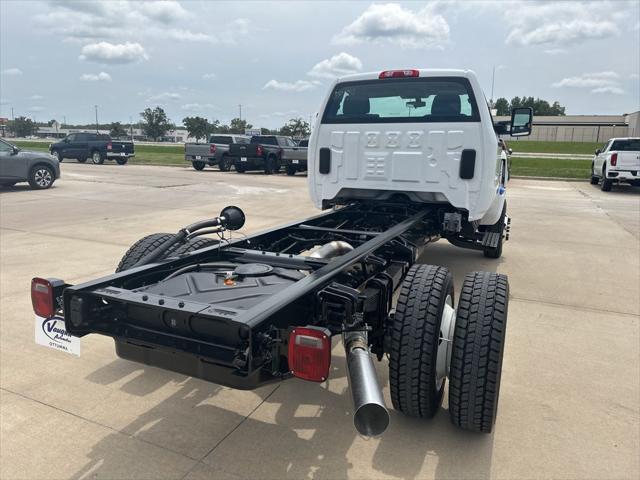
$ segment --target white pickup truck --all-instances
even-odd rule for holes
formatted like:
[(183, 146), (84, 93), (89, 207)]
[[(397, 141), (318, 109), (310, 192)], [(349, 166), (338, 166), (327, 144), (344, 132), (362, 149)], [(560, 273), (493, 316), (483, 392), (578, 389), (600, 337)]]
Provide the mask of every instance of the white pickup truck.
[(482, 250), (486, 256), (496, 258), (501, 255), (503, 238), (507, 238), (508, 226), (505, 196), (508, 177), (507, 154), (499, 145), (497, 134), (523, 136), (531, 134), (532, 112), (529, 108), (513, 110), (510, 125), (494, 125), (488, 105), (475, 74), (467, 70), (409, 69), (360, 74), (343, 77), (335, 81), (323, 103), (317, 126), (312, 133), (309, 144), (308, 181), (312, 199), (319, 208), (326, 208), (356, 200), (385, 202), (404, 199), (408, 202), (431, 204), (441, 209), (442, 236), (457, 246)]
[(601, 187), (602, 191), (610, 191), (614, 182), (627, 182), (634, 186), (640, 186), (640, 138), (612, 138), (600, 149), (596, 150), (591, 169), (591, 184), (596, 185), (601, 181)]

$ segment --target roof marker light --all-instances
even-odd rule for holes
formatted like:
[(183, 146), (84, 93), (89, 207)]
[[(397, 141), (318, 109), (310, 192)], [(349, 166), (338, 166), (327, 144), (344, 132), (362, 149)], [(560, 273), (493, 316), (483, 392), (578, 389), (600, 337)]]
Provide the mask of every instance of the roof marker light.
[(378, 79), (398, 78), (415, 77), (419, 77), (419, 70), (415, 69), (410, 69), (406, 70), (389, 70), (381, 72)]

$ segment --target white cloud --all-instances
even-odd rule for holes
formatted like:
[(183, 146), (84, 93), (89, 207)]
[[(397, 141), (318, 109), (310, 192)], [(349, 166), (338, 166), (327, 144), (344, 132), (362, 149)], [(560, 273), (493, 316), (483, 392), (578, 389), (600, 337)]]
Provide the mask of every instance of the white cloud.
[(551, 86), (558, 88), (564, 87), (577, 88), (590, 88), (591, 93), (600, 94), (612, 94), (621, 95), (626, 92), (621, 88), (619, 80), (620, 76), (616, 72), (608, 71), (601, 72), (585, 73), (579, 76), (569, 77), (562, 79)]
[(179, 41), (206, 42), (216, 43), (218, 40), (217, 38), (211, 35), (200, 32), (193, 32), (189, 30), (175, 29), (171, 29), (166, 32), (166, 36), (171, 39)]
[(89, 73), (83, 74), (80, 76), (80, 80), (83, 81), (106, 81), (108, 82), (112, 80), (112, 78), (108, 73), (104, 72), (100, 72), (97, 74), (93, 74)]
[(138, 9), (140, 13), (150, 19), (152, 19), (164, 24), (170, 24), (178, 20), (183, 20), (190, 17), (189, 12), (183, 8), (181, 4), (176, 1), (168, 1), (156, 0), (158, 1), (138, 2), (137, 1), (134, 7)]
[(123, 44), (114, 44), (107, 42), (90, 43), (82, 48), (79, 59), (98, 63), (117, 64), (125, 64), (147, 59), (149, 58), (143, 46), (138, 43), (127, 42)]
[(585, 73), (579, 76), (569, 77), (563, 79), (553, 84), (552, 86), (558, 88), (564, 87), (585, 88), (604, 87), (617, 85), (619, 76), (617, 73), (609, 71), (605, 71), (603, 72)]
[(33, 95), (28, 98), (31, 100), (43, 100), (44, 98), (43, 96), (36, 94)]
[(209, 80), (217, 78), (217, 75), (214, 73), (206, 73), (202, 75), (202, 78), (206, 80)]
[(304, 80), (298, 80), (292, 83), (286, 82), (282, 82), (272, 79), (264, 85), (263, 89), (270, 89), (282, 91), (293, 91), (300, 92), (312, 89), (316, 87), (317, 83), (311, 82)]
[(342, 52), (328, 59), (323, 60), (315, 65), (313, 67), (307, 74), (311, 76), (321, 78), (333, 78), (345, 75), (356, 73), (362, 70), (363, 66), (361, 60), (356, 57), (344, 52)]
[(164, 92), (159, 94), (151, 96), (146, 101), (152, 102), (156, 102), (175, 101), (179, 100), (183, 97), (179, 94), (174, 92)]
[(18, 69), (20, 68), (8, 68), (2, 71), (3, 76), (4, 75), (11, 76), (18, 76), (23, 74), (22, 70)]
[(368, 42), (384, 42), (410, 48), (442, 48), (449, 40), (449, 25), (443, 16), (437, 13), (434, 5), (428, 5), (417, 11), (404, 8), (398, 4), (389, 3), (387, 4), (372, 4), (355, 20), (344, 28), (334, 39), (334, 43), (343, 44), (354, 44)]
[(625, 93), (623, 89), (619, 87), (613, 86), (607, 86), (605, 87), (601, 87), (591, 90), (592, 93), (609, 93), (619, 95), (621, 95)]
[(29, 113), (30, 112), (36, 113), (41, 112), (45, 110), (45, 108), (41, 106), (33, 106), (28, 109)]
[(185, 111), (197, 112), (201, 112), (207, 110), (212, 110), (218, 108), (214, 105), (209, 103), (189, 103), (181, 106), (181, 109)]
[(615, 14), (618, 9), (606, 2), (579, 2), (521, 2), (508, 4), (503, 8), (505, 20), (511, 29), (506, 39), (507, 44), (526, 46), (537, 45), (559, 45), (564, 46), (581, 42), (591, 39), (599, 39), (616, 36), (620, 33)]

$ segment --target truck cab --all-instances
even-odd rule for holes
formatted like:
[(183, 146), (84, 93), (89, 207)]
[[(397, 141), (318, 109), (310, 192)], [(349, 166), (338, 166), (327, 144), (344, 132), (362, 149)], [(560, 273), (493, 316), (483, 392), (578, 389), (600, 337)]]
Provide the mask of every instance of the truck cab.
[[(308, 181), (312, 199), (319, 208), (325, 208), (355, 200), (386, 200), (401, 196), (412, 202), (450, 205), (464, 217), (463, 221), (488, 226), (496, 223), (504, 212), (507, 175), (507, 154), (499, 145), (497, 133), (505, 133), (495, 127), (485, 98), (475, 74), (468, 70), (444, 70), (408, 69), (359, 74), (336, 79), (323, 103), (317, 125), (310, 138), (308, 158), (309, 168)], [(520, 109), (513, 114), (508, 133), (514, 136), (530, 135), (532, 116), (531, 109)]]

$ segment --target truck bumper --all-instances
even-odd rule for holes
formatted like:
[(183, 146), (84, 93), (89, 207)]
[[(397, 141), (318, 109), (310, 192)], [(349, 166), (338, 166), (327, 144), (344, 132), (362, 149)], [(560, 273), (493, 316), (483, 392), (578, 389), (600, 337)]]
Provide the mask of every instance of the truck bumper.
[(122, 155), (118, 154), (108, 153), (105, 157), (109, 160), (123, 159), (127, 158), (126, 159), (134, 158), (135, 156), (135, 154), (128, 154)]
[(235, 165), (240, 165), (244, 166), (246, 170), (257, 169), (263, 169), (265, 164), (264, 158), (260, 157), (231, 157), (232, 161)]
[(285, 159), (284, 161), (284, 165), (288, 167), (289, 166), (295, 167), (300, 171), (306, 171), (307, 169), (307, 160), (299, 160)]
[(612, 180), (625, 181), (640, 181), (640, 170), (611, 170), (607, 170), (607, 178)]
[(208, 164), (209, 165), (214, 165), (218, 163), (215, 156), (200, 156), (200, 158), (195, 158), (198, 156), (194, 155), (186, 155), (184, 160), (192, 163), (195, 162), (204, 162)]

